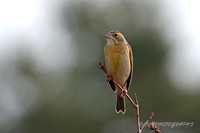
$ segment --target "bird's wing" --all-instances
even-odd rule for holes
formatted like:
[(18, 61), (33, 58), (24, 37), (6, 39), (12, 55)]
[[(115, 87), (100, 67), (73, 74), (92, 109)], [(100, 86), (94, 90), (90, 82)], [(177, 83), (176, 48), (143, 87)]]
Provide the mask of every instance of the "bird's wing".
[(114, 82), (110, 80), (109, 83), (113, 91), (115, 92), (116, 90)]
[(129, 49), (129, 55), (131, 68), (129, 76), (126, 82), (125, 82), (127, 90), (129, 89), (132, 79), (133, 71), (133, 55), (131, 47), (128, 43), (127, 45)]

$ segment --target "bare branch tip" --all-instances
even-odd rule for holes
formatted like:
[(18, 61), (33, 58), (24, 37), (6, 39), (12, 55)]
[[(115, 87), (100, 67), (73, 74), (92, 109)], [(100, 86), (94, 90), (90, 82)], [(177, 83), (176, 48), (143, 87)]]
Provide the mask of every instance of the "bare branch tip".
[(101, 70), (103, 66), (102, 65), (100, 61), (99, 63), (99, 67)]
[(149, 118), (150, 121), (154, 115), (154, 112), (152, 112)]
[(97, 63), (100, 65), (98, 66), (102, 66), (101, 62)]
[(136, 93), (134, 93), (135, 97), (135, 103), (138, 104), (138, 101)]

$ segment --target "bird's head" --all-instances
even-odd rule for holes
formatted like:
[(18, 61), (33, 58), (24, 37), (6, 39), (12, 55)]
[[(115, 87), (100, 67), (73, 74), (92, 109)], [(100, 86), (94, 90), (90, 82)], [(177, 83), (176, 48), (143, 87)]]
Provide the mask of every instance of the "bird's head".
[(104, 36), (107, 38), (107, 44), (110, 45), (111, 45), (126, 44), (127, 42), (125, 38), (122, 33), (121, 33), (118, 31), (113, 30), (109, 32)]

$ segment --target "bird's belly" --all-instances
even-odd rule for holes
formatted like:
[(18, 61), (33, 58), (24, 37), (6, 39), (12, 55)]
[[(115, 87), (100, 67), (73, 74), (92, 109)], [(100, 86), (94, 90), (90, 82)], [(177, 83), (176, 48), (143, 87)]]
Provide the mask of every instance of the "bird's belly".
[(106, 63), (106, 69), (109, 75), (111, 75), (114, 79), (115, 81), (121, 85), (125, 85), (124, 84), (126, 81), (130, 73), (130, 62), (129, 55), (124, 53), (113, 53), (109, 55), (107, 60)]

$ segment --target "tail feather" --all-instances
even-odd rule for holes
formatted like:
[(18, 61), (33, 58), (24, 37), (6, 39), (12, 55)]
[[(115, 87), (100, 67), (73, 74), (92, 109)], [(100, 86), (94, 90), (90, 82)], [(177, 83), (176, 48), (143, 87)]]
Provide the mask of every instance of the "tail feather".
[(116, 111), (117, 113), (122, 112), (124, 115), (126, 110), (125, 105), (125, 98), (120, 97), (122, 96), (117, 95), (117, 100)]

